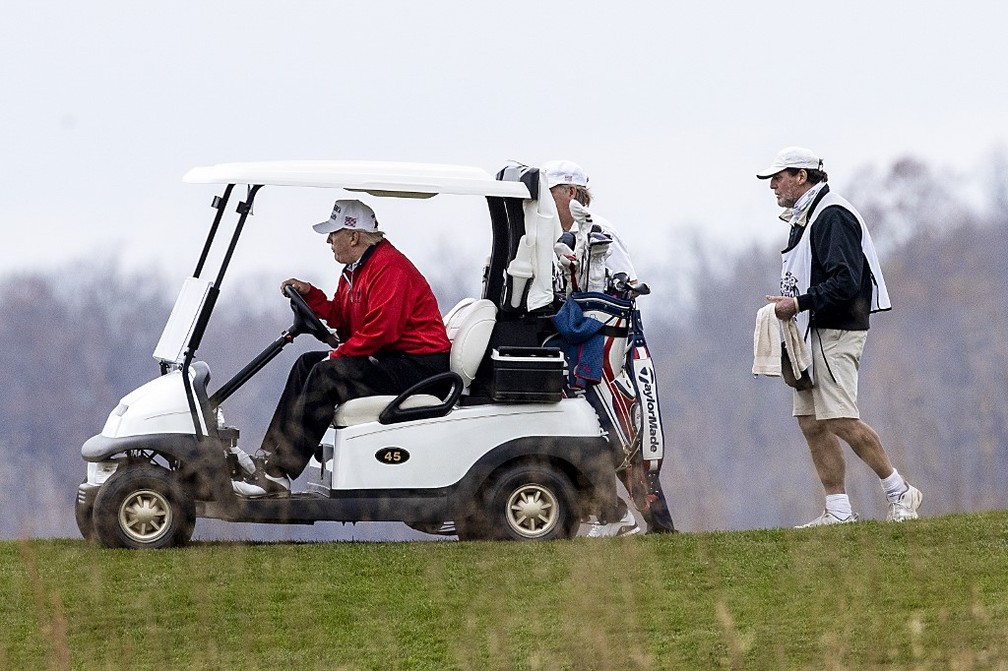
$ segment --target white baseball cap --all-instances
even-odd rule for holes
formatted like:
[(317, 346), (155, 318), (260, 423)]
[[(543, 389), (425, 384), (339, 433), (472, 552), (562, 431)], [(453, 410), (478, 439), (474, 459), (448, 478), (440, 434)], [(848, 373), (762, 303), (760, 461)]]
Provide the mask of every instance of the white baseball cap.
[(378, 231), (378, 223), (375, 213), (368, 205), (358, 200), (337, 200), (334, 205), (330, 220), (313, 225), (313, 229), (317, 232), (325, 235), (345, 228), (370, 232)]
[(755, 175), (759, 179), (767, 179), (788, 168), (801, 169), (811, 169), (822, 170), (823, 164), (822, 159), (809, 149), (796, 146), (791, 146), (780, 150), (769, 167)]
[(567, 160), (555, 160), (544, 163), (540, 170), (540, 174), (544, 175), (547, 183), (547, 187), (551, 188), (557, 185), (571, 185), (587, 187), (589, 179), (583, 168), (574, 162)]

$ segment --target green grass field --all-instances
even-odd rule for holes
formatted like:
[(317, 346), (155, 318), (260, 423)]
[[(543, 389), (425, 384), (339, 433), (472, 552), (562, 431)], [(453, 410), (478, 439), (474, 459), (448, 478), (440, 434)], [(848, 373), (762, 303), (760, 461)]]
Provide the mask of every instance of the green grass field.
[(283, 544), (197, 543), (185, 549), (146, 552), (110, 551), (75, 539), (0, 542), (0, 669), (1004, 669), (1008, 669), (1008, 512), (928, 518), (902, 525), (872, 522), (808, 531), (768, 530), (543, 543), (373, 543)]

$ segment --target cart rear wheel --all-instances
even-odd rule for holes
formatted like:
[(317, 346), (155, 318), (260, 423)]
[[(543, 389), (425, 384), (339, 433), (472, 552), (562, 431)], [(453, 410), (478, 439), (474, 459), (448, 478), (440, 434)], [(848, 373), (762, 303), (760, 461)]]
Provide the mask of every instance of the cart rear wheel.
[(134, 549), (170, 547), (187, 543), (191, 539), (195, 522), (194, 505), (178, 484), (173, 473), (163, 468), (147, 464), (118, 470), (103, 485), (96, 496), (92, 517), (98, 538), (105, 547), (122, 547)]
[(504, 473), (488, 488), (486, 500), (488, 504), (485, 515), (487, 530), (493, 538), (517, 540), (544, 540), (572, 537), (576, 531), (578, 516), (574, 508), (576, 499), (574, 490), (568, 478), (562, 473), (547, 465), (524, 465), (512, 468)]

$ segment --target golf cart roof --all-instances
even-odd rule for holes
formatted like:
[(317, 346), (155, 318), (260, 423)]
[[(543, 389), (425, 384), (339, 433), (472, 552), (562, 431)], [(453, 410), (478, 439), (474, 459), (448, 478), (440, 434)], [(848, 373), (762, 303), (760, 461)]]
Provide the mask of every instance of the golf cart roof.
[[(316, 160), (228, 163), (192, 168), (182, 178), (187, 183), (226, 185), (221, 194), (214, 197), (212, 207), (216, 212), (194, 272), (183, 287), (154, 354), (165, 370), (174, 365), (187, 365), (198, 348), (237, 243), (260, 187), (275, 185), (332, 188), (398, 198), (425, 199), (440, 193), (483, 196), (489, 208), (492, 245), (484, 276), (482, 297), (491, 300), (501, 312), (522, 315), (551, 307), (553, 300), (554, 244), (563, 232), (554, 202), (545, 180), (539, 178), (539, 169), (512, 162), (500, 170), (496, 177), (477, 167), (435, 164), (367, 161), (327, 161)], [(248, 191), (235, 210), (238, 216), (220, 259), (215, 256), (216, 278), (204, 276), (211, 250), (222, 248), (214, 244), (229, 200), (236, 185), (248, 185)]]
[(427, 198), (440, 194), (475, 195), (530, 199), (529, 189), (524, 183), (516, 181), (499, 181), (481, 168), (466, 166), (399, 162), (314, 160), (310, 161), (278, 161), (227, 163), (192, 168), (183, 176), (183, 181), (190, 183), (268, 185), (336, 188), (364, 192), (376, 196)]

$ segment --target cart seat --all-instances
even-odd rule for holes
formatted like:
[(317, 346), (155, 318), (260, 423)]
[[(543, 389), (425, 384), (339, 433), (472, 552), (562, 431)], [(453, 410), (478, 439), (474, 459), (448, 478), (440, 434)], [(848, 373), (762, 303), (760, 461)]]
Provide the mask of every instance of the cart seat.
[[(430, 383), (444, 384), (446, 375), (461, 380), (461, 387), (445, 398), (426, 393), (409, 393), (396, 404), (394, 413), (385, 412), (400, 396), (384, 395), (363, 397), (350, 400), (337, 407), (333, 423), (336, 428), (377, 421), (388, 423), (416, 418), (423, 414), (438, 416), (446, 414), (457, 401), (457, 397), (473, 380), (485, 354), (496, 319), (496, 307), (491, 300), (467, 298), (462, 300), (445, 315), (444, 320), (447, 333), (452, 344), (450, 352), (450, 373), (425, 380), (418, 385), (422, 387)], [(430, 413), (416, 412), (429, 407)]]

